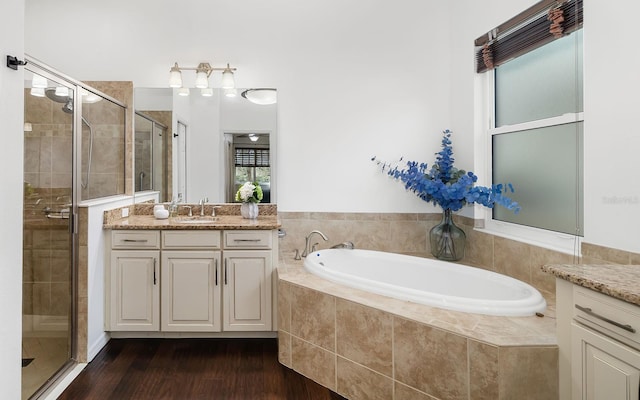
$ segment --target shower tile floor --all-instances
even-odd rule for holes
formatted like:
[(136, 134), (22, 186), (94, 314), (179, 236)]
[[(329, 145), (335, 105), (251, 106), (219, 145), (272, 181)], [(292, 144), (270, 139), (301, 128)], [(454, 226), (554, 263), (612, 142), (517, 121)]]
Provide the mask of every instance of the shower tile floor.
[(34, 359), (28, 365), (22, 368), (22, 399), (28, 399), (35, 392), (64, 365), (69, 358), (68, 339), (65, 335), (58, 337), (23, 337), (22, 346), (22, 359)]

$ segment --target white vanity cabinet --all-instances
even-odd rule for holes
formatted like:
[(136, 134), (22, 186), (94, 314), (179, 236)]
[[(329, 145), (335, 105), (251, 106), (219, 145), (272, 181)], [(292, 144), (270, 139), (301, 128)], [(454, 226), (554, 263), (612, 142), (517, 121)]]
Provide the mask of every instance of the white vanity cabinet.
[(272, 231), (224, 231), (224, 258), (223, 317), (223, 329), (227, 331), (270, 331), (272, 327)]
[(221, 328), (220, 312), (221, 308), (220, 261), (221, 257), (220, 246), (220, 231), (162, 231), (161, 280), (161, 331), (195, 332), (199, 331), (210, 332), (219, 332)]
[(111, 234), (111, 253), (107, 276), (107, 313), (106, 330), (117, 332), (207, 332), (212, 333), (250, 331), (268, 332), (275, 329), (273, 322), (273, 263), (275, 230), (164, 230), (160, 231), (114, 230)]
[(159, 309), (160, 290), (159, 286), (160, 236), (158, 231), (113, 231), (111, 237), (111, 244), (110, 269), (107, 275), (108, 287), (107, 294), (111, 300), (107, 304), (108, 309), (106, 314), (108, 330), (117, 331), (158, 331), (160, 326)]
[(625, 302), (579, 286), (573, 286), (573, 316), (571, 324), (571, 363), (572, 391), (574, 400), (639, 400), (640, 386), (640, 307)]

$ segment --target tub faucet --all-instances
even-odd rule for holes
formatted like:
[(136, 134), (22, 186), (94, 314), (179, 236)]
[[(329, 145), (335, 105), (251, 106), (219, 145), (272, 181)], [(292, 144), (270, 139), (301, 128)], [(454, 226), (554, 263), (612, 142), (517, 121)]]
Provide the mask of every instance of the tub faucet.
[(311, 252), (310, 249), (310, 245), (311, 241), (310, 240), (313, 235), (316, 234), (320, 235), (323, 239), (323, 240), (328, 241), (329, 239), (321, 232), (317, 230), (312, 230), (305, 238), (305, 247), (303, 252), (301, 256), (305, 257)]

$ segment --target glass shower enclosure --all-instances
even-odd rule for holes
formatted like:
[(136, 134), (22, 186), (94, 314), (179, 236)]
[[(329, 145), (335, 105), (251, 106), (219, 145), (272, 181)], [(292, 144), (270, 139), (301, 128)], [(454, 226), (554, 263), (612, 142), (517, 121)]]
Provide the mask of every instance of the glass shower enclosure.
[(78, 318), (78, 203), (93, 198), (124, 193), (125, 178), (124, 165), (125, 150), (124, 107), (104, 95), (33, 60), (29, 60), (25, 68), (24, 103), (24, 153), (23, 244), (22, 399), (39, 398), (77, 362)]

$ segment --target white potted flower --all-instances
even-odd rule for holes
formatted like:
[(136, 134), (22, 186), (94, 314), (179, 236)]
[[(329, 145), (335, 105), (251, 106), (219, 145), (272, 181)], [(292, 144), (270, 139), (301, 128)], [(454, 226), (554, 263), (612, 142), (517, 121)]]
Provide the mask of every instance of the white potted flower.
[(245, 182), (238, 190), (235, 197), (235, 201), (241, 202), (241, 214), (244, 218), (251, 219), (257, 218), (258, 214), (258, 204), (263, 198), (263, 190), (257, 182)]

